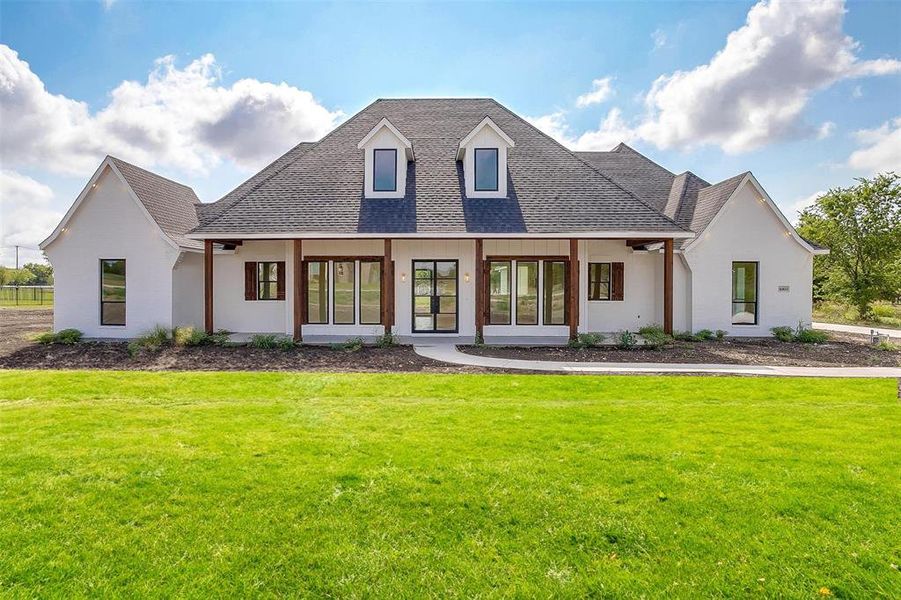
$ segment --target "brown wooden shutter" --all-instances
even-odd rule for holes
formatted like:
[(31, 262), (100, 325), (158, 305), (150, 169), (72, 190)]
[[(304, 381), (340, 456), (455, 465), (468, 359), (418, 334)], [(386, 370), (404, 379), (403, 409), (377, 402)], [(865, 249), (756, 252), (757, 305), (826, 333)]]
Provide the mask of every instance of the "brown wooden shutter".
[(611, 265), (611, 277), (612, 281), (611, 300), (616, 301), (624, 301), (624, 263), (620, 262), (613, 262)]
[(277, 273), (276, 278), (276, 300), (285, 300), (286, 294), (285, 292), (286, 288), (286, 284), (285, 261), (278, 261), (276, 264), (276, 269)]
[(245, 301), (253, 301), (257, 300), (258, 277), (257, 274), (257, 262), (245, 262)]

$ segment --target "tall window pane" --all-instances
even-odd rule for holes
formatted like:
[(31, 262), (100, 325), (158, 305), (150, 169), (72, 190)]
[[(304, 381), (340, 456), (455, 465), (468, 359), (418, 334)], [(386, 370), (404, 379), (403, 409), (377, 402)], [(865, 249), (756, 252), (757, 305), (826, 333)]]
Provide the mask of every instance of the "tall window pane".
[(589, 263), (589, 300), (593, 301), (610, 300), (610, 279), (611, 267), (610, 263)]
[(382, 266), (381, 262), (371, 261), (361, 261), (360, 266), (360, 324), (377, 324), (381, 322), (381, 288)]
[(491, 261), (489, 265), (489, 310), (488, 325), (511, 325), (511, 261)]
[(101, 259), (101, 280), (100, 301), (101, 325), (109, 325), (124, 326), (126, 314), (126, 271), (124, 259)]
[(333, 318), (333, 323), (338, 324), (354, 324), (354, 282), (355, 278), (354, 267), (354, 261), (334, 261), (334, 286), (333, 297), (334, 301)]
[(566, 263), (562, 261), (544, 261), (543, 294), (544, 298), (543, 325), (566, 325), (566, 312), (565, 308), (567, 296), (566, 289)]
[(328, 263), (325, 261), (316, 261), (307, 263), (307, 312), (308, 322), (312, 324), (326, 324), (328, 321)]
[(396, 191), (396, 185), (397, 149), (374, 149), (374, 155), (373, 166), (374, 170), (373, 179), (374, 191)]
[(258, 265), (258, 300), (277, 300), (277, 293), (278, 279), (281, 275), (278, 271), (278, 266), (276, 262), (260, 262)]
[(538, 325), (538, 261), (516, 261), (516, 324), (521, 325)]
[(758, 316), (758, 303), (757, 299), (758, 279), (758, 262), (734, 262), (732, 268), (732, 324), (756, 324)]
[(498, 191), (498, 149), (494, 148), (488, 149), (478, 148), (474, 150), (475, 182), (475, 191)]

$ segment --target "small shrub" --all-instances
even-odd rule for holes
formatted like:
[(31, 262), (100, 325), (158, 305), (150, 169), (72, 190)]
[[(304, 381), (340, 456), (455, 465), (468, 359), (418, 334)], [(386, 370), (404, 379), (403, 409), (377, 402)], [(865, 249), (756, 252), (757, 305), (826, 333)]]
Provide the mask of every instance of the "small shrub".
[(355, 337), (340, 343), (331, 344), (331, 349), (346, 352), (355, 352), (361, 350), (364, 345), (363, 339), (359, 337)]
[(298, 345), (293, 338), (289, 337), (282, 337), (277, 340), (276, 345), (280, 350), (287, 351), (293, 350)]
[(778, 340), (782, 342), (788, 342), (793, 341), (794, 333), (791, 327), (787, 326), (779, 326), (771, 328), (771, 331), (774, 337)]
[(52, 331), (48, 331), (37, 335), (34, 337), (34, 341), (40, 344), (51, 344), (55, 342), (56, 336)]
[(76, 344), (82, 340), (83, 334), (80, 330), (73, 328), (67, 328), (58, 332), (55, 337), (54, 343), (70, 345), (68, 344)]
[(887, 340), (883, 340), (874, 346), (879, 350), (889, 352), (897, 352), (901, 351), (901, 345), (893, 343)]
[(479, 347), (481, 347), (485, 345), (484, 338), (482, 334), (483, 333), (477, 333), (474, 339), (474, 346)]
[(158, 325), (148, 332), (137, 337), (129, 343), (127, 347), (129, 353), (132, 357), (143, 351), (155, 352), (159, 350), (170, 343), (170, 330)]
[(220, 329), (215, 332), (207, 336), (208, 342), (213, 345), (220, 346), (225, 346), (230, 344), (230, 338), (231, 332), (224, 329)]
[(392, 347), (396, 345), (396, 337), (393, 333), (389, 332), (385, 332), (383, 335), (378, 337), (376, 341), (376, 346), (380, 348), (388, 348)]
[(701, 329), (695, 333), (694, 338), (698, 341), (710, 341), (715, 339), (715, 335), (713, 331), (709, 329)]
[(252, 336), (249, 345), (254, 348), (261, 349), (275, 349), (278, 345), (278, 340), (274, 334), (257, 334)]
[(816, 344), (825, 343), (830, 338), (826, 332), (803, 327), (800, 324), (794, 335), (794, 340), (803, 343), (811, 343)]
[(718, 329), (715, 333), (717, 341), (722, 341), (728, 333), (728, 332), (724, 330)]
[(675, 340), (679, 341), (688, 342), (695, 341), (694, 335), (689, 331), (682, 331), (680, 332), (675, 332), (673, 336)]
[(604, 340), (604, 336), (599, 333), (583, 333), (577, 335), (576, 338), (572, 339), (568, 342), (569, 347), (577, 349), (582, 349), (600, 346)]
[(172, 338), (174, 345), (182, 347), (191, 346), (199, 346), (206, 345), (211, 343), (210, 338), (204, 331), (191, 326), (176, 327), (173, 331)]
[(665, 345), (673, 338), (665, 333), (662, 327), (658, 325), (640, 327), (638, 334), (644, 339), (645, 346), (652, 348), (659, 348)]
[(625, 330), (620, 332), (617, 336), (617, 344), (620, 348), (625, 349), (629, 349), (633, 348), (636, 344), (636, 338), (634, 334), (627, 330)]

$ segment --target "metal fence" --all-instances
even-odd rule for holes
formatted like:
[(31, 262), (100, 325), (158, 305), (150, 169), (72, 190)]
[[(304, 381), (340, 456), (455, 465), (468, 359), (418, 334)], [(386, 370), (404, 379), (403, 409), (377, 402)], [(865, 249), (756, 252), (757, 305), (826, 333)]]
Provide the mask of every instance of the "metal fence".
[(52, 306), (54, 301), (54, 290), (53, 286), (21, 286), (5, 285), (0, 287), (0, 306)]

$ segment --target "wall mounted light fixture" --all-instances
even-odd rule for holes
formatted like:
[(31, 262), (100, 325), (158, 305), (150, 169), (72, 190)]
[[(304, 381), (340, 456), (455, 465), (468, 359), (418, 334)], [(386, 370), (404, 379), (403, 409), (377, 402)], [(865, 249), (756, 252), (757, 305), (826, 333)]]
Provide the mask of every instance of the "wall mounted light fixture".
[(471, 282), (470, 281), (470, 275), (467, 271), (465, 274), (464, 272), (464, 281), (467, 283)]
[(402, 283), (406, 281), (406, 273), (404, 272), (402, 272), (400, 278)]

